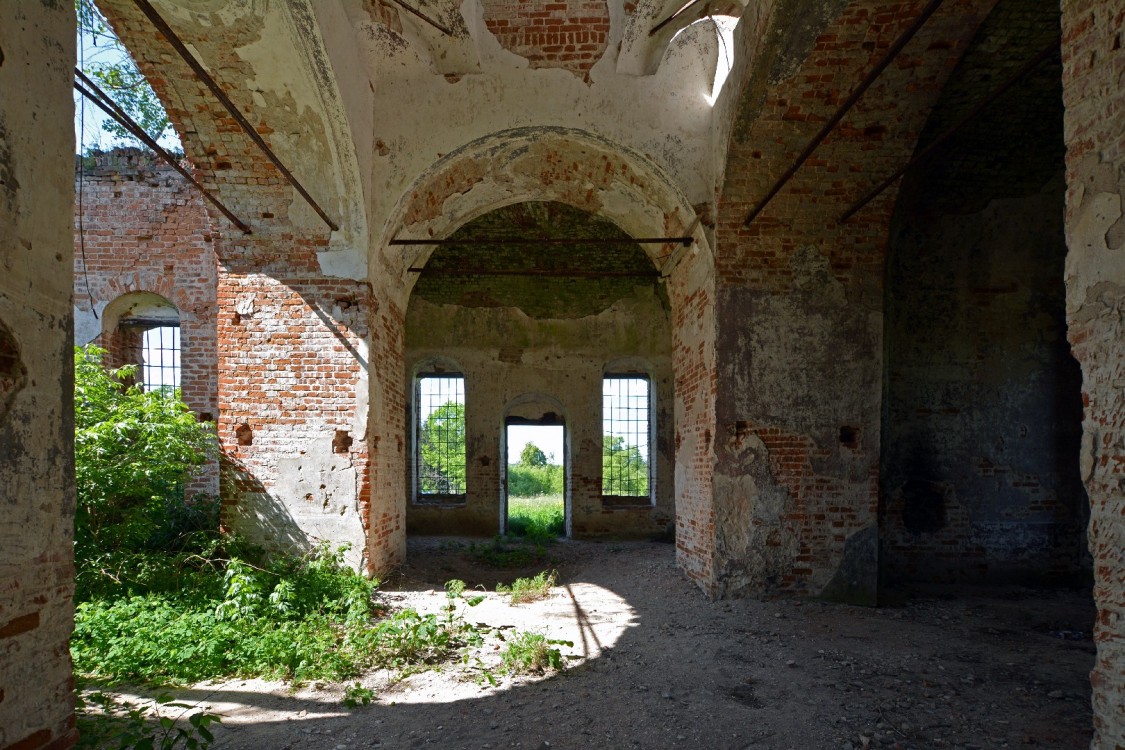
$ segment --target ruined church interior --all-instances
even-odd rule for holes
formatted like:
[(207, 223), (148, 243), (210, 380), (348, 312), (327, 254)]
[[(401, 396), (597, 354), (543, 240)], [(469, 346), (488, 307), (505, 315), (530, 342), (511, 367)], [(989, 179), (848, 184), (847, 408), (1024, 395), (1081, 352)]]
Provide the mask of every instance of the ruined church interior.
[[(870, 627), (892, 640), (905, 591), (934, 587), (965, 608), (964, 639), (989, 638), (970, 603), (980, 591), (1023, 592), (1014, 617), (1033, 621), (1038, 593), (1061, 591), (1089, 607), (1082, 643), (1069, 658), (1082, 686), (1001, 725), (1053, 710), (1080, 729), (1053, 741), (1028, 730), (1012, 736), (1037, 747), (1125, 748), (1125, 5), (1120, 0), (97, 0), (97, 5), (151, 84), (182, 142), (184, 163), (198, 187), (155, 155), (120, 148), (75, 161), (75, 13), (70, 1), (16, 0), (0, 6), (0, 749), (61, 749), (73, 746), (73, 346), (97, 342), (112, 363), (145, 366), (150, 340), (175, 353), (175, 385), (200, 421), (213, 423), (222, 454), (194, 477), (190, 490), (221, 498), (223, 524), (270, 549), (349, 543), (348, 564), (368, 575), (387, 576), (433, 548), (413, 541), (507, 532), (507, 435), (512, 425), (553, 426), (563, 435), (565, 544), (627, 545), (621, 558), (653, 567), (645, 587), (713, 615), (715, 650), (752, 648), (722, 644), (778, 628), (770, 643), (791, 637), (786, 625), (814, 611), (824, 620), (882, 618)], [(438, 402), (462, 407), (463, 476), (433, 483), (422, 476), (419, 434)], [(603, 443), (630, 434), (645, 457), (641, 485), (609, 489)], [(673, 732), (652, 747), (800, 747), (800, 740)], [(999, 747), (987, 739), (941, 745), (898, 725), (870, 747)], [(598, 704), (597, 668), (556, 689), (586, 704)], [(637, 747), (626, 739), (557, 738), (523, 747)], [(811, 659), (829, 659), (812, 626), (793, 624)], [(459, 719), (419, 703), (411, 722), (445, 724)], [(801, 657), (768, 678), (810, 680)], [(678, 686), (652, 698), (689, 711)], [(726, 718), (695, 716), (695, 726), (728, 728)], [(637, 666), (637, 680), (657, 680), (659, 668)]]

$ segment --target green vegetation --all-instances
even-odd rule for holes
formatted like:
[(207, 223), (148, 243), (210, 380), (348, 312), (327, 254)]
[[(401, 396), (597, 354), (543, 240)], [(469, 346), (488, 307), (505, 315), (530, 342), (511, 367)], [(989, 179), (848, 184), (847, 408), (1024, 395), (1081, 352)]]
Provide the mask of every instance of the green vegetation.
[(355, 708), (361, 705), (367, 705), (374, 699), (375, 695), (373, 690), (363, 686), (360, 682), (356, 682), (345, 687), (343, 702), (346, 707), (351, 708)]
[(561, 650), (552, 647), (558, 645), (573, 646), (573, 642), (550, 639), (540, 633), (524, 631), (518, 632), (510, 639), (502, 657), (502, 666), (509, 674), (540, 674), (550, 669), (559, 670), (563, 669)]
[(76, 349), (76, 394), (75, 403), (77, 498), (76, 529), (77, 607), (71, 648), (77, 676), (111, 685), (125, 681), (168, 685), (229, 676), (260, 676), (297, 680), (349, 678), (370, 667), (427, 664), (446, 659), (479, 637), (453, 606), (461, 594), (450, 595), (450, 610), (443, 618), (407, 610), (379, 620), (372, 596), (377, 586), (343, 564), (344, 550), (322, 545), (304, 555), (267, 555), (245, 541), (219, 533), (218, 503), (203, 497), (185, 503), (182, 490), (191, 470), (215, 454), (212, 426), (198, 423), (176, 395), (162, 395), (127, 386), (131, 369), (105, 370), (100, 349)]
[(525, 466), (534, 467), (548, 466), (548, 456), (538, 447), (533, 443), (527, 442), (521, 452), (520, 464)]
[(634, 496), (648, 496), (649, 465), (636, 445), (626, 445), (623, 437), (617, 436), (605, 435), (603, 439), (603, 493), (607, 495)]
[(469, 542), (468, 553), (469, 557), (479, 563), (494, 568), (515, 568), (528, 566), (537, 563), (546, 559), (546, 547), (541, 543), (537, 543), (530, 540), (512, 540), (497, 536), (492, 541), (479, 543)]
[(547, 541), (565, 534), (564, 499), (565, 483), (563, 465), (551, 464), (547, 455), (533, 443), (529, 442), (522, 449), (520, 463), (508, 465), (508, 534), (538, 541)]
[(496, 588), (496, 592), (510, 594), (512, 604), (516, 604), (534, 601), (545, 598), (549, 595), (550, 590), (556, 583), (558, 573), (543, 571), (531, 578), (518, 578), (509, 586), (498, 584)]
[(466, 482), (465, 417), (463, 404), (448, 401), (430, 413), (420, 431), (419, 446), (421, 461), (419, 476), (419, 486), (422, 493), (460, 494), (465, 492)]
[[(82, 65), (83, 72), (89, 77), (154, 140), (159, 140), (170, 128), (169, 118), (152, 88), (112, 30), (92, 0), (74, 0), (80, 33), (92, 39), (95, 49), (84, 52), (86, 57), (95, 58)], [(102, 121), (103, 130), (120, 140), (130, 144), (141, 145), (135, 137), (109, 117)]]
[(186, 704), (174, 702), (169, 695), (160, 695), (154, 699), (135, 703), (120, 700), (101, 691), (80, 691), (76, 700), (77, 706), (76, 727), (80, 733), (76, 748), (93, 750), (105, 747), (128, 748), (139, 750), (166, 750), (208, 748), (215, 741), (208, 725), (221, 722), (221, 716), (202, 711), (188, 715), (185, 721), (177, 721), (193, 707)]
[(564, 502), (561, 494), (536, 497), (508, 497), (508, 534), (525, 538), (531, 541), (544, 542), (551, 541), (565, 534)]

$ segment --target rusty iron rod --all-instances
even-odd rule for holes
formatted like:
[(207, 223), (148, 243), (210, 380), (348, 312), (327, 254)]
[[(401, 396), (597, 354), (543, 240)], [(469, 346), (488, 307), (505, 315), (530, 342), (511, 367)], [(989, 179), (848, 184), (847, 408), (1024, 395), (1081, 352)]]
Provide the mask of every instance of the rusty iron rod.
[(407, 272), (418, 273), (425, 272), (430, 275), (453, 276), (530, 276), (573, 278), (644, 278), (657, 277), (661, 275), (658, 270), (646, 271), (616, 272), (601, 272), (574, 270), (560, 270), (556, 269), (546, 270), (464, 269), (427, 269), (423, 267), (409, 267)]
[(314, 210), (332, 231), (336, 231), (340, 228), (327, 214), (273, 152), (270, 147), (254, 127), (237, 108), (223, 90), (190, 52), (171, 28), (147, 0), (133, 0), (137, 6), (190, 67), (202, 83), (211, 91), (240, 126), (246, 135), (257, 145), (283, 176)]
[(647, 34), (651, 37), (672, 21), (677, 18), (687, 11), (692, 6), (697, 4), (702, 0), (691, 0), (674, 13), (669, 16), (652, 28)]
[(1059, 52), (1060, 40), (1056, 38), (1053, 42), (1042, 50), (1011, 77), (995, 89), (959, 120), (943, 132), (905, 164), (869, 192), (842, 215), (838, 220), (838, 224), (843, 224), (914, 166), (920, 162), (1001, 96), (1018, 83), (1054, 54)]
[[(192, 185), (229, 220), (245, 234), (252, 234), (250, 227), (240, 220), (209, 191), (194, 178), (174, 157), (161, 147), (80, 70), (76, 69), (75, 73), (84, 83), (74, 82), (74, 88), (146, 145), (171, 166)], [(87, 90), (83, 83), (92, 90)]]
[(818, 133), (809, 143), (791, 167), (779, 178), (771, 189), (754, 207), (743, 223), (748, 227), (772, 199), (776, 196), (835, 127), (858, 101), (866, 91), (891, 63), (940, 6), (944, 0), (930, 0), (912, 23), (898, 38)]
[(435, 21), (411, 6), (400, 0), (393, 0), (393, 2), (448, 36), (453, 36), (453, 32), (449, 29)]
[(694, 240), (689, 236), (681, 237), (623, 238), (496, 238), (474, 238), (462, 240), (452, 239), (392, 239), (388, 244), (394, 246), (465, 245), (525, 245), (540, 244), (555, 245), (566, 244), (570, 245), (591, 244), (665, 244), (674, 243), (689, 247)]

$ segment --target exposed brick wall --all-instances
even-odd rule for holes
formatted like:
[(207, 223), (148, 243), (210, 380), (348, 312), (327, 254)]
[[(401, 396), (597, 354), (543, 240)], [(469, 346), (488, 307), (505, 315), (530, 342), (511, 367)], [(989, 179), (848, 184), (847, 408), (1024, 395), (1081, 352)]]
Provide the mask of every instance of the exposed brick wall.
[(708, 594), (718, 593), (714, 566), (716, 521), (712, 497), (713, 487), (715, 408), (717, 377), (715, 366), (715, 333), (716, 329), (714, 275), (709, 255), (686, 255), (666, 281), (671, 307), (672, 341), (676, 397), (674, 413), (675, 426), (674, 447), (676, 459), (676, 534), (677, 560), (682, 569)]
[[(371, 409), (379, 408), (379, 421), (367, 430), (368, 329), (381, 331), (371, 350), (379, 358), (395, 358), (395, 345), (381, 336), (385, 329), (401, 331), (402, 316), (391, 303), (378, 308), (366, 284), (323, 274), (316, 253), (329, 250), (329, 231), (305, 206), (295, 192), (214, 97), (156, 33), (132, 2), (102, 0), (99, 5), (161, 98), (199, 176), (254, 232), (246, 237), (209, 206), (213, 242), (218, 259), (218, 433), (224, 456), (220, 482), (226, 523), (272, 546), (305, 546), (316, 538), (353, 545), (349, 561), (378, 571), (394, 565), (402, 556), (401, 492), (393, 492), (397, 504), (383, 501), (387, 493), (373, 487), (368, 464), (369, 446), (387, 437), (383, 425), (402, 420), (381, 408), (395, 393), (394, 377), (372, 376)], [(236, 21), (159, 6), (169, 23), (198, 53), (244, 115), (336, 219), (343, 212), (330, 202), (338, 182), (334, 121), (325, 111), (333, 84), (315, 53), (316, 35), (304, 5), (274, 5), (264, 13), (241, 7)], [(268, 18), (280, 20), (299, 54), (288, 57), (293, 67), (250, 90), (244, 83), (265, 72), (255, 70), (249, 52), (267, 33)], [(335, 446), (337, 431), (347, 432), (352, 444), (339, 453)], [(400, 347), (391, 372), (402, 371)], [(311, 93), (314, 101), (294, 101), (293, 96)], [(366, 524), (376, 530), (364, 538)]]
[(1122, 212), (1125, 195), (1125, 87), (1120, 84), (1125, 62), (1125, 7), (1119, 2), (1066, 0), (1062, 5), (1065, 125), (1067, 186), (1066, 228), (1068, 251), (1066, 270), (1068, 335), (1083, 372), (1084, 425), (1081, 469), (1090, 500), (1089, 544), (1094, 566), (1094, 597), (1099, 611), (1094, 631), (1098, 652), (1092, 675), (1095, 735), (1091, 748), (1125, 747), (1125, 388), (1125, 323), (1125, 268), (1120, 261), (1125, 247)]
[(483, 0), (486, 27), (493, 33), (504, 48), (527, 59), (533, 68), (562, 68), (588, 79), (589, 71), (605, 52), (609, 34), (610, 19), (606, 0), (559, 0), (555, 2), (526, 2), (522, 0)]
[[(257, 235), (228, 241), (223, 245), (218, 294), (218, 346), (220, 407), (218, 434), (228, 460), (223, 484), (224, 518), (234, 527), (270, 546), (306, 546), (310, 541), (351, 542), (356, 558), (365, 552), (364, 530), (368, 517), (368, 443), (359, 426), (367, 416), (357, 414), (358, 390), (365, 387), (368, 364), (367, 343), (372, 304), (368, 287), (364, 283), (323, 277), (317, 265), (315, 251), (327, 244), (323, 236), (286, 233), (280, 236)], [(337, 430), (348, 434), (350, 446), (337, 441)]]
[[(159, 295), (175, 306), (179, 315), (181, 342), (181, 393), (186, 404), (202, 419), (214, 420), (218, 412), (216, 314), (217, 269), (210, 222), (199, 193), (169, 166), (131, 148), (94, 156), (95, 164), (76, 175), (75, 191), (82, 196), (75, 204), (74, 272), (75, 304), (78, 313), (90, 317), (126, 295), (143, 292)], [(126, 328), (105, 331), (103, 319), (101, 336), (92, 342), (107, 349), (107, 365), (141, 364), (141, 330)], [(201, 468), (187, 492), (218, 493), (218, 464)]]
[(0, 748), (64, 750), (75, 743), (73, 680), (68, 643), (73, 627), (73, 520), (74, 516), (72, 274), (73, 139), (71, 93), (75, 55), (75, 19), (72, 5), (34, 2), (0, 5), (0, 233), (0, 562)]
[[(845, 225), (835, 219), (871, 185), (906, 161), (948, 74), (992, 2), (987, 0), (946, 3), (751, 226), (742, 226), (750, 210), (892, 42), (916, 16), (923, 3), (852, 2), (815, 38), (808, 58), (765, 87), (762, 103), (733, 132), (716, 233), (719, 325), (715, 515), (731, 521), (717, 525), (718, 581), (723, 592), (782, 590), (872, 602), (875, 594), (881, 363), (881, 285), (892, 189)], [(856, 439), (841, 440), (845, 427)]]
[[(888, 259), (886, 301), (886, 386), (882, 452), (881, 567), (886, 580), (1066, 579), (1082, 576), (1088, 501), (1079, 476), (1081, 421), (1081, 375), (1067, 345), (1064, 302), (1063, 161), (1061, 65), (1051, 60), (966, 125), (943, 148), (904, 179)], [(1057, 43), (1058, 6), (1054, 3), (1001, 0), (984, 24), (948, 84), (922, 136), (924, 142), (959, 117), (1047, 43)]]

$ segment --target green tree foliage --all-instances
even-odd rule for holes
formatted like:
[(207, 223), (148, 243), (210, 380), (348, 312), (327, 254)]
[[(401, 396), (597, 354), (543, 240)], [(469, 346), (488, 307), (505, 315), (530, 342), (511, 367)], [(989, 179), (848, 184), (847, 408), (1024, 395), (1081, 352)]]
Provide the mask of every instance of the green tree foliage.
[(430, 413), (421, 429), (419, 444), (421, 463), (419, 475), (420, 489), (422, 493), (460, 494), (465, 492), (466, 480), (465, 420), (464, 405), (456, 402), (447, 402)]
[(104, 351), (93, 346), (75, 350), (75, 457), (77, 500), (75, 524), (76, 554), (78, 566), (98, 554), (116, 550), (136, 550), (151, 547), (177, 505), (183, 507), (184, 482), (193, 469), (217, 454), (217, 447), (211, 424), (198, 422), (176, 394), (146, 392), (140, 387), (125, 384), (135, 375), (135, 366), (110, 371), (103, 366)]
[(564, 484), (563, 467), (559, 465), (528, 466), (522, 462), (518, 464), (510, 464), (508, 468), (508, 494), (512, 497), (531, 497), (543, 495), (561, 495), (564, 491)]
[(637, 446), (625, 444), (624, 438), (619, 436), (605, 435), (603, 439), (603, 494), (625, 496), (648, 496), (648, 464)]
[(528, 442), (521, 451), (520, 462), (521, 465), (530, 467), (539, 466), (548, 466), (548, 459), (545, 453), (538, 447), (534, 443)]
[[(91, 38), (95, 47), (94, 54), (90, 54), (91, 60), (82, 66), (83, 71), (154, 140), (159, 140), (170, 128), (169, 118), (153, 89), (110, 27), (92, 0), (74, 0), (79, 24), (79, 32)], [(103, 130), (115, 137), (130, 144), (140, 145), (132, 135), (112, 119), (107, 118), (101, 122)]]

